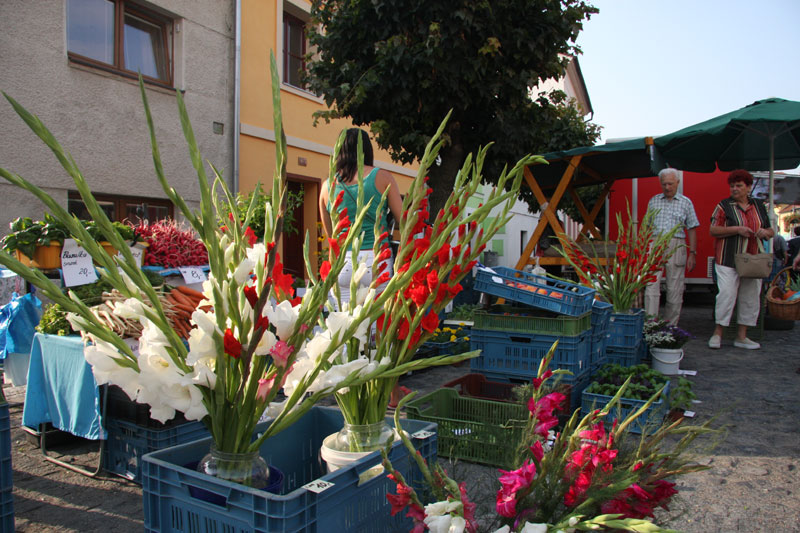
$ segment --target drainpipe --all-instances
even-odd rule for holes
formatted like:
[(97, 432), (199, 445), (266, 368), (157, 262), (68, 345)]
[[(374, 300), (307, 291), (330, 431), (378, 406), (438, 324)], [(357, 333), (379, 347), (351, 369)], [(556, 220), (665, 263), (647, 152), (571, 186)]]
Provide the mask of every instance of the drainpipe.
[(231, 190), (234, 194), (239, 192), (239, 161), (240, 139), (240, 94), (241, 72), (241, 0), (235, 0), (235, 33), (234, 86), (233, 135), (233, 168), (231, 180)]

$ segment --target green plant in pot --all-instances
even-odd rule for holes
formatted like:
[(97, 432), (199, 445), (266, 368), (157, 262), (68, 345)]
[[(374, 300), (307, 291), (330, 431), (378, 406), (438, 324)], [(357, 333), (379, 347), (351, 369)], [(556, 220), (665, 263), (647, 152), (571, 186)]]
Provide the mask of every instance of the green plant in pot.
[(669, 399), (671, 410), (677, 414), (681, 414), (685, 411), (690, 410), (692, 403), (697, 397), (693, 390), (693, 383), (686, 378), (680, 377), (670, 393)]

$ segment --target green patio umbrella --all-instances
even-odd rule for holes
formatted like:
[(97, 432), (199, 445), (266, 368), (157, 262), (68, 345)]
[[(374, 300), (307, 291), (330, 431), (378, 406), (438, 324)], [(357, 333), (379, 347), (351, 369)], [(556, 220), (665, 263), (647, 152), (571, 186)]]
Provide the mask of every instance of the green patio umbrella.
[(716, 166), (726, 171), (742, 168), (748, 170), (770, 170), (769, 200), (771, 217), (774, 205), (774, 169), (792, 169), (800, 166), (800, 102), (774, 98), (757, 101), (745, 107), (654, 139), (655, 147), (664, 163), (673, 168), (698, 172), (713, 172)]

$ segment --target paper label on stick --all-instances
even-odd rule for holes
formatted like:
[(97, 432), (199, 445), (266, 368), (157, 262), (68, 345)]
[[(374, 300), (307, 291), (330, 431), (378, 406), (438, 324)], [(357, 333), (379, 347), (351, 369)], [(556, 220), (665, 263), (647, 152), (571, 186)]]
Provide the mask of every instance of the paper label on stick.
[[(144, 251), (144, 247), (138, 245), (134, 245), (129, 247), (131, 253), (135, 261), (137, 267), (141, 268), (142, 264), (143, 257)], [(121, 260), (123, 256), (121, 253), (118, 253), (117, 255)]]
[(187, 284), (201, 283), (207, 280), (205, 272), (199, 267), (179, 267), (179, 270)]
[(98, 279), (91, 256), (73, 239), (65, 239), (61, 254), (61, 262), (64, 284), (66, 287), (79, 286), (94, 282)]

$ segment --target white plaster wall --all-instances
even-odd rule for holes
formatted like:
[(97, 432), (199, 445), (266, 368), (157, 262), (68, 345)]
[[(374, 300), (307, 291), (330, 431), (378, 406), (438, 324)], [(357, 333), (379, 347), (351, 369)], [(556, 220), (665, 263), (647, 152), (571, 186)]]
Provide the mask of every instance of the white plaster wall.
[[(0, 10), (0, 88), (38, 116), (72, 155), (94, 192), (112, 194), (166, 198), (154, 174), (149, 138), (138, 83), (134, 80), (69, 63), (66, 49), (65, 0), (1, 0)], [(156, 0), (144, 4), (180, 17), (180, 31), (175, 34), (175, 85), (182, 90), (198, 143), (205, 159), (210, 161), (228, 177), (233, 167), (233, 135), (236, 129), (233, 114), (234, 81), (234, 4), (232, 0)], [(0, 166), (21, 176), (46, 189), (66, 206), (67, 191), (75, 186), (49, 150), (36, 137), (3, 98), (0, 102)], [(153, 113), (162, 160), (169, 183), (193, 206), (199, 199), (199, 188), (179, 122), (175, 92), (148, 85), (147, 96)], [(18, 216), (40, 217), (44, 207), (27, 193), (0, 183), (0, 236), (8, 233), (8, 223)], [(213, 122), (224, 123), (224, 135), (218, 135), (212, 131)]]

